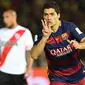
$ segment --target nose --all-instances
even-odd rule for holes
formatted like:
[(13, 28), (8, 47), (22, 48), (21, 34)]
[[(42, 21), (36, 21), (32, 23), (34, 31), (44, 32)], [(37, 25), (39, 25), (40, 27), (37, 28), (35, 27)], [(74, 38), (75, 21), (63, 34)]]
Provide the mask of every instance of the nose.
[(47, 17), (48, 20), (52, 18), (51, 17), (49, 14)]
[(48, 15), (47, 18), (48, 21), (52, 20), (51, 19), (51, 15)]

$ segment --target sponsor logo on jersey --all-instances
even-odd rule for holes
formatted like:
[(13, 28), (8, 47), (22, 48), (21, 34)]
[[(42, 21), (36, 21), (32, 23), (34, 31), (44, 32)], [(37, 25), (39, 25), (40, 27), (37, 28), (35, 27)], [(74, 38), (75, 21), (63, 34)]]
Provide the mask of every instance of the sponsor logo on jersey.
[(50, 50), (50, 54), (53, 56), (58, 56), (56, 57), (62, 56), (71, 52), (72, 52), (72, 47), (70, 45), (66, 45), (68, 46), (60, 48)]

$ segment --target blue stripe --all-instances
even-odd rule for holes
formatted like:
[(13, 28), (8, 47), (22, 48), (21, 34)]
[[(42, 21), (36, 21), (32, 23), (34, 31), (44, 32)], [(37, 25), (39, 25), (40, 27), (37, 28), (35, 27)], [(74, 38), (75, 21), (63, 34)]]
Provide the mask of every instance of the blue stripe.
[(79, 65), (77, 64), (81, 61), (78, 60), (74, 60), (76, 61), (73, 61), (71, 65), (65, 64), (67, 65), (57, 66), (58, 65), (53, 66), (49, 65), (48, 68), (55, 71), (56, 70), (65, 70), (69, 68), (71, 68), (77, 65)]
[(48, 76), (51, 82), (58, 81), (69, 83), (75, 83), (79, 82), (83, 77), (84, 79), (85, 74), (83, 73), (83, 69), (82, 67), (79, 71), (71, 75), (67, 76), (56, 76), (52, 74), (49, 74)]

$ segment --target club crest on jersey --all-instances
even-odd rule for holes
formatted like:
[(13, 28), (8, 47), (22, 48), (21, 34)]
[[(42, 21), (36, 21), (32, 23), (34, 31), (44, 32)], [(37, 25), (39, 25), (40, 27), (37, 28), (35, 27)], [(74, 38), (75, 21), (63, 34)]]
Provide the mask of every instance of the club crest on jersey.
[(70, 33), (68, 32), (66, 32), (64, 33), (59, 36), (53, 37), (53, 36), (48, 39), (47, 42), (49, 44), (53, 44), (61, 42), (68, 39), (70, 37)]
[(67, 40), (69, 37), (69, 33), (67, 31), (65, 34), (64, 32), (61, 36), (63, 40)]
[(18, 40), (20, 38), (20, 34), (16, 33), (15, 36), (16, 39)]

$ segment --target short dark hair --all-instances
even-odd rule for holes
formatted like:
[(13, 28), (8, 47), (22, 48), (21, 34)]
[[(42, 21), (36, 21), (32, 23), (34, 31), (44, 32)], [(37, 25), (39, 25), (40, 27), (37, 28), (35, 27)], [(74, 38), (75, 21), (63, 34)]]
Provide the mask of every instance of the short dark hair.
[(48, 1), (50, 2), (46, 2), (43, 7), (43, 12), (44, 14), (44, 9), (48, 9), (51, 8), (55, 9), (56, 13), (59, 14), (60, 13), (60, 9), (59, 5), (55, 2), (53, 1)]

